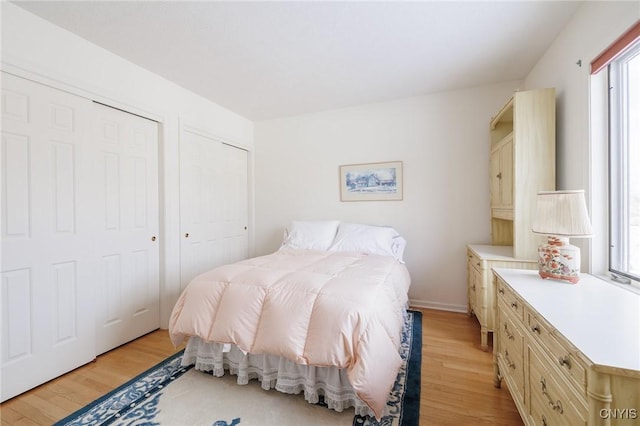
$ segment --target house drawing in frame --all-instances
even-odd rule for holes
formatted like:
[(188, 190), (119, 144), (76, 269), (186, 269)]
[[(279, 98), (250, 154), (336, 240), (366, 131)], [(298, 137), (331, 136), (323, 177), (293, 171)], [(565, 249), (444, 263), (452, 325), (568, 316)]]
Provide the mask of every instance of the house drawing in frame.
[(368, 201), (403, 200), (402, 175), (402, 161), (395, 161), (389, 162), (358, 164), (344, 165), (340, 166), (340, 193), (341, 201)]

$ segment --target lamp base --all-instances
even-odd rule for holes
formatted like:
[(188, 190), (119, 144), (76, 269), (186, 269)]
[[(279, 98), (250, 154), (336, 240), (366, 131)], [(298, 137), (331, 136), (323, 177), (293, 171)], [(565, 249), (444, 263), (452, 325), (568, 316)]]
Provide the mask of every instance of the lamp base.
[(549, 236), (546, 244), (541, 244), (538, 248), (538, 261), (539, 275), (544, 279), (552, 279), (563, 280), (575, 284), (579, 282), (580, 264), (580, 248), (569, 244), (569, 238), (563, 237)]

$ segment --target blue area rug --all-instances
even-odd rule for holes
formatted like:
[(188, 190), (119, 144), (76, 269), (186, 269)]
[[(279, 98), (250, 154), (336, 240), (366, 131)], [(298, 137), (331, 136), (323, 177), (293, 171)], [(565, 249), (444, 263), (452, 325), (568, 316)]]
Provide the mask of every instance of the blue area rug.
[[(306, 403), (300, 395), (286, 395), (276, 391), (265, 391), (257, 386), (238, 386), (230, 375), (212, 381), (210, 376), (189, 367), (180, 367), (182, 351), (172, 356), (111, 392), (58, 422), (53, 426), (72, 425), (190, 425), (201, 424), (211, 426), (222, 426), (260, 424), (269, 425), (311, 424), (374, 426), (413, 426), (419, 424), (422, 338), (422, 314), (417, 311), (409, 311), (409, 325), (403, 334), (401, 354), (403, 359), (403, 365), (388, 400), (389, 414), (378, 422), (374, 418), (349, 415), (347, 411), (338, 413), (323, 407)], [(271, 413), (264, 414), (269, 409), (257, 408), (259, 419), (249, 408), (258, 405), (258, 398), (269, 398), (263, 403), (267, 407), (287, 407), (283, 408), (273, 408)], [(223, 396), (235, 401), (246, 398), (247, 402), (236, 407), (224, 401)], [(222, 387), (218, 396), (212, 396), (213, 400), (207, 401), (212, 386)], [(198, 391), (198, 383), (205, 380), (205, 391)], [(191, 400), (195, 400), (201, 405), (189, 407)], [(178, 412), (171, 418), (170, 411)], [(287, 419), (282, 418), (286, 413)]]

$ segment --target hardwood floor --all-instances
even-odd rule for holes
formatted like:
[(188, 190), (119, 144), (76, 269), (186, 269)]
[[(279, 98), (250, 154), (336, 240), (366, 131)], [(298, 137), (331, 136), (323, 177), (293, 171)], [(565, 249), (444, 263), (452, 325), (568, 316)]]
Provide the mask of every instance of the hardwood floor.
[(505, 384), (499, 390), (493, 386), (493, 366), (492, 347), (485, 353), (480, 348), (480, 326), (475, 318), (470, 318), (465, 314), (423, 309), (423, 337), (421, 393), (420, 425), (456, 426), (471, 425), (517, 426), (524, 425)]
[(163, 360), (180, 349), (175, 349), (169, 340), (167, 330), (157, 330), (118, 348), (101, 355), (94, 361), (1, 404), (0, 409), (1, 425), (50, 425), (81, 408)]
[[(420, 425), (474, 425), (517, 426), (523, 424), (506, 387), (499, 389), (493, 387), (493, 369), (491, 352), (481, 352), (479, 326), (476, 320), (463, 314), (423, 309), (422, 379)], [(176, 351), (169, 341), (166, 330), (158, 330), (101, 356), (95, 361), (10, 400), (0, 405), (1, 425), (49, 425), (82, 407), (161, 361)]]

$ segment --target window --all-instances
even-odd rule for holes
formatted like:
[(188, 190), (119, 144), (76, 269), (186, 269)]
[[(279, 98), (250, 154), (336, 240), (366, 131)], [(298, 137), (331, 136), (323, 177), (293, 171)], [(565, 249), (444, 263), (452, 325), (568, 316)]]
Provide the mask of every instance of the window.
[(615, 276), (629, 278), (640, 282), (640, 40), (636, 40), (625, 48), (623, 52), (609, 63), (609, 213), (610, 221), (609, 238), (610, 242), (609, 265), (610, 272)]

